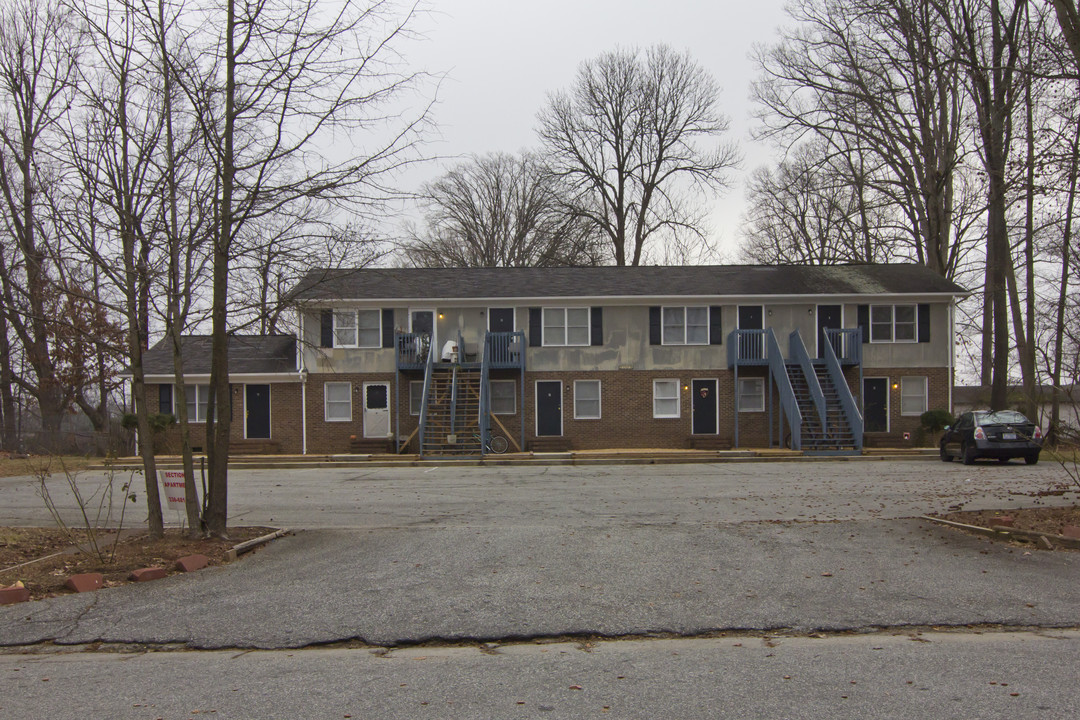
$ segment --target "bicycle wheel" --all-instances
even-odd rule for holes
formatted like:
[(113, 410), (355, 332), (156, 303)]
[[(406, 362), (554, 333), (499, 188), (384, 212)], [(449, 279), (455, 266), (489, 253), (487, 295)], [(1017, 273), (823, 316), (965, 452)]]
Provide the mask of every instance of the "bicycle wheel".
[(508, 442), (506, 438), (501, 436), (495, 436), (493, 435), (490, 440), (489, 447), (492, 453), (501, 454), (507, 450), (508, 446)]

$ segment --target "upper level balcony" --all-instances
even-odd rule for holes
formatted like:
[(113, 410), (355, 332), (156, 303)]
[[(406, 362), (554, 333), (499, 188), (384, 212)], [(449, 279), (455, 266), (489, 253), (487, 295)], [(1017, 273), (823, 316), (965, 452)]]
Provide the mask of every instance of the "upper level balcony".
[(486, 356), (488, 369), (525, 369), (525, 336), (523, 331), (509, 332), (486, 332), (483, 346), (464, 342), (460, 334), (444, 343), (441, 348), (432, 348), (430, 336), (426, 333), (396, 333), (395, 338), (396, 367), (400, 370), (425, 370), (429, 352), (434, 352), (433, 363), (445, 362), (463, 367), (481, 368)]
[[(769, 364), (768, 349), (766, 338), (767, 330), (751, 329), (738, 329), (731, 332), (728, 337), (728, 366), (765, 366)], [(862, 363), (862, 334), (860, 328), (846, 329), (832, 329), (826, 328), (822, 330), (824, 341), (830, 343), (841, 365), (858, 365)], [(820, 356), (825, 351), (822, 346), (819, 350)], [(819, 357), (815, 360), (823, 360)]]

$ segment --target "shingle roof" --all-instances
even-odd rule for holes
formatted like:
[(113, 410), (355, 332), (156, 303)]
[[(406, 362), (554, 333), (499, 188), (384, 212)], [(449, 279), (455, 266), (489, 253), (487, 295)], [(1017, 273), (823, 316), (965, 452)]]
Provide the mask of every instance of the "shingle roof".
[[(296, 338), (291, 335), (229, 335), (229, 374), (262, 374), (296, 372)], [(204, 375), (211, 373), (211, 335), (186, 335), (182, 337), (181, 348), (185, 374)], [(171, 340), (166, 336), (144, 355), (144, 372), (148, 375), (172, 375), (174, 371)]]
[(733, 266), (504, 268), (405, 268), (311, 269), (297, 285), (290, 296), (296, 301), (356, 299), (480, 299), (484, 298), (706, 296), (911, 294), (966, 294), (966, 290), (919, 264), (893, 264), (889, 265), (800, 266)]

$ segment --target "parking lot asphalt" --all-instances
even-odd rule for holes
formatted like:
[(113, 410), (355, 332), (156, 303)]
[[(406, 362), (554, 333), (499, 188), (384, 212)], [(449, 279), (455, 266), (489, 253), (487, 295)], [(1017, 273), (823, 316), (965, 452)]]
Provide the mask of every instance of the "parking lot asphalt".
[[(305, 528), (232, 565), (154, 582), (0, 608), (0, 644), (117, 642), (176, 643), (199, 648), (291, 648), (348, 640), (391, 646), (434, 640), (459, 641), (580, 636), (698, 635), (723, 630), (861, 631), (884, 627), (989, 625), (1063, 627), (1080, 626), (1080, 553), (1027, 551), (901, 516), (954, 506), (1000, 506), (1008, 501), (1043, 503), (1036, 492), (1055, 480), (1051, 473), (1024, 466), (963, 466), (916, 461), (896, 466), (879, 463), (782, 463), (741, 467), (563, 468), (458, 471), (325, 477), (299, 471), (256, 477), (234, 476), (237, 516), (263, 522), (282, 512), (287, 523), (305, 517), (351, 520), (352, 528)], [(258, 490), (269, 488), (273, 510), (259, 509)], [(289, 517), (284, 497), (305, 498)]]

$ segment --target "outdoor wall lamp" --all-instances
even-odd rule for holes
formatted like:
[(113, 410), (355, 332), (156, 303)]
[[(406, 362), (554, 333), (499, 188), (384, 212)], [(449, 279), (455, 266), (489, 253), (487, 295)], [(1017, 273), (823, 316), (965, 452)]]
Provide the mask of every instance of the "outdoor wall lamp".
[(900, 386), (899, 383), (894, 382), (892, 385), (893, 390), (895, 390), (899, 389)]

